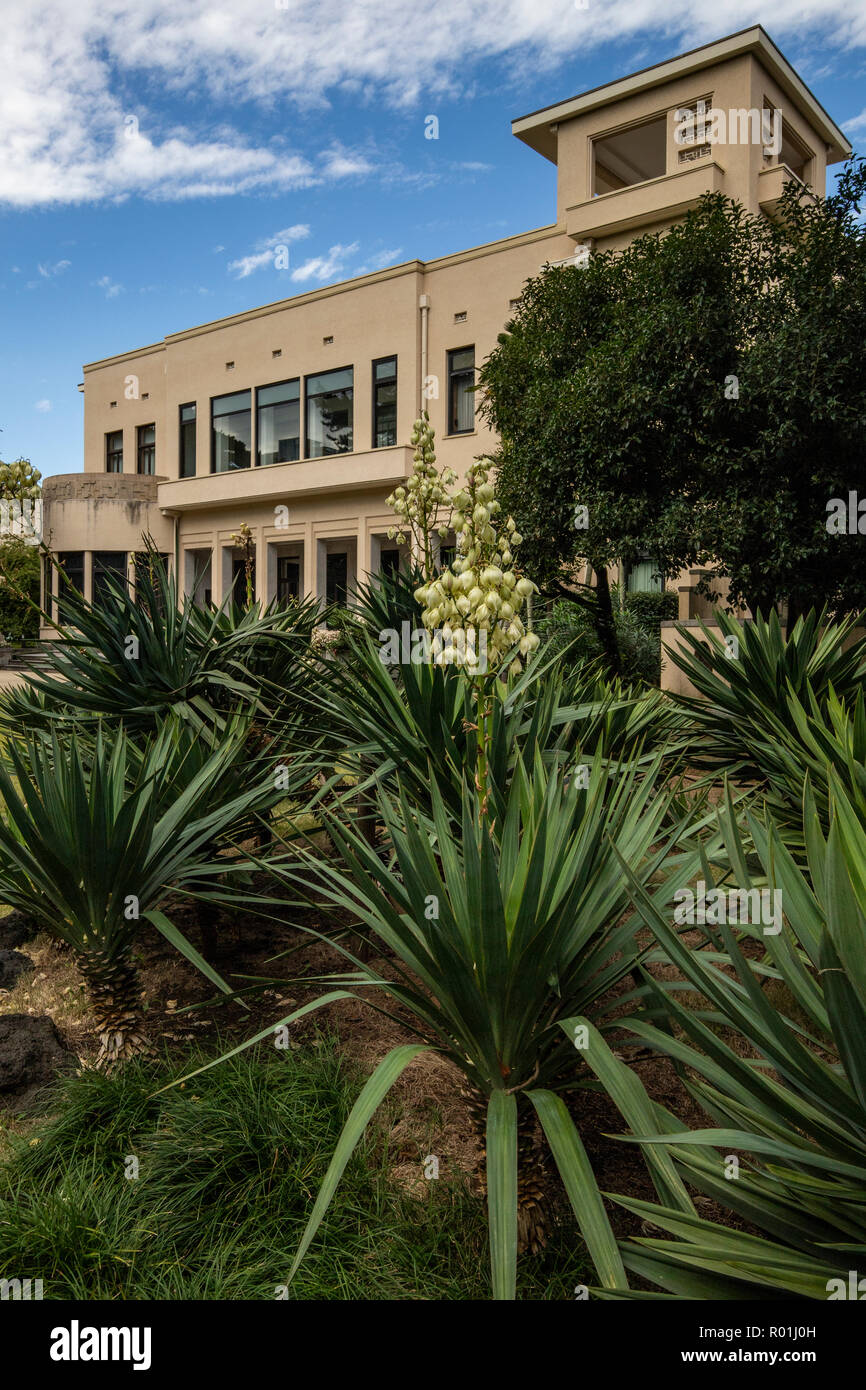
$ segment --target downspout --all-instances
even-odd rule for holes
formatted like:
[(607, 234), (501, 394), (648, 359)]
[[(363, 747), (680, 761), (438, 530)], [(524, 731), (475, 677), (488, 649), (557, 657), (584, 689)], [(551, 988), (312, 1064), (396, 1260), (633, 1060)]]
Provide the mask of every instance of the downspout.
[(421, 315), (421, 346), (419, 396), (419, 416), (423, 413), (426, 407), (426, 397), (425, 393), (428, 373), (428, 333), (429, 329), (428, 320), (430, 304), (429, 294), (422, 294), (419, 299), (419, 304)]

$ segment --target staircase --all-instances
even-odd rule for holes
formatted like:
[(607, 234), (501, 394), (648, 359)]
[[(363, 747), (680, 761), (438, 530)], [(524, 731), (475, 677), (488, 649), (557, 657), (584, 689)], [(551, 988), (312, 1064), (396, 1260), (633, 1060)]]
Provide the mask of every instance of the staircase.
[(49, 656), (44, 644), (36, 644), (31, 646), (14, 646), (3, 649), (2, 664), (5, 669), (23, 672), (30, 670), (40, 670), (48, 665)]

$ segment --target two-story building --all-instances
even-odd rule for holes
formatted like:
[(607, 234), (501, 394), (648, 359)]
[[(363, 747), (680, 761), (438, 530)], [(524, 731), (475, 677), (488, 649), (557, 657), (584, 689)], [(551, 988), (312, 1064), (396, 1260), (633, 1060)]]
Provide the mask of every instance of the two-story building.
[(460, 472), (496, 444), (476, 415), (475, 373), (510, 318), (525, 281), (546, 265), (621, 246), (644, 231), (669, 227), (711, 189), (738, 199), (750, 212), (772, 216), (785, 182), (795, 177), (823, 195), (827, 167), (850, 154), (849, 142), (760, 26), (753, 27), (515, 120), (512, 133), (558, 167), (556, 222), (508, 238), (426, 262), (416, 260), (172, 334), (162, 341), (85, 366), (84, 473), (51, 477), (44, 483), (45, 536), (71, 583), (98, 599), (106, 574), (133, 574), (144, 531), (175, 566), (184, 591), (219, 604), (239, 573), (240, 557), (234, 539), (244, 521), (254, 535), (256, 595), (264, 601), (306, 594), (337, 600), (359, 579), (398, 562), (386, 497), (412, 471), (411, 424), (425, 407), (437, 432), (437, 461)]

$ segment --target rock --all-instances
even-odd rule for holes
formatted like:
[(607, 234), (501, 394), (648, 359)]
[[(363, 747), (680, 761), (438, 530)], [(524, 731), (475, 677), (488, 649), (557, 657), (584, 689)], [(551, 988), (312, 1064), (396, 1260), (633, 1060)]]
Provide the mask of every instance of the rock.
[(29, 1098), (29, 1093), (53, 1079), (60, 1070), (74, 1069), (76, 1059), (48, 1015), (32, 1016), (24, 1014), (0, 1015), (0, 1097), (7, 1099)]
[(37, 921), (15, 908), (12, 912), (0, 918), (0, 949), (13, 949), (34, 938), (40, 929)]
[(0, 989), (11, 989), (21, 975), (34, 969), (33, 961), (27, 956), (15, 950), (0, 949)]

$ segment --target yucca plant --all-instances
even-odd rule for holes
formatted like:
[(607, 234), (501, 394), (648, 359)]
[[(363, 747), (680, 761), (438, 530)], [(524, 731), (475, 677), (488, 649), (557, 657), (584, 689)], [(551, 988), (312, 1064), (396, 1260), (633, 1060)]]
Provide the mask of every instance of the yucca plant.
[(804, 785), (807, 777), (814, 796), (814, 805), (827, 831), (830, 805), (830, 776), (834, 773), (862, 822), (866, 826), (866, 707), (862, 687), (849, 703), (843, 702), (831, 688), (822, 704), (807, 686), (806, 699), (789, 696), (784, 731), (780, 730), (779, 737), (756, 740), (755, 746), (769, 781), (765, 799), (776, 820), (785, 826), (789, 845), (795, 840), (802, 825)]
[[(729, 801), (721, 822), (733, 882), (750, 892), (765, 884), (781, 892), (785, 918), (780, 931), (761, 935), (761, 927), (706, 926), (707, 949), (689, 949), (674, 929), (657, 896), (655, 902), (635, 881), (634, 898), (642, 917), (685, 982), (705, 1000), (704, 1011), (683, 1007), (673, 987), (649, 980), (657, 1019), (629, 1020), (636, 1038), (673, 1058), (689, 1091), (718, 1127), (687, 1133), (674, 1123), (666, 1135), (646, 1136), (649, 1143), (667, 1146), (684, 1180), (748, 1222), (752, 1231), (733, 1229), (669, 1207), (621, 1197), (617, 1201), (668, 1236), (634, 1238), (621, 1246), (625, 1265), (674, 1298), (850, 1298), (850, 1276), (866, 1255), (866, 828), (853, 810), (835, 774), (831, 773), (830, 830), (826, 837), (808, 787), (803, 821), (809, 873), (800, 868), (773, 819), (748, 815), (748, 833), (762, 866), (754, 876), (747, 866), (743, 835)], [(742, 936), (758, 935), (767, 949), (763, 963), (742, 949)]]
[(59, 601), (61, 638), (46, 645), (47, 671), (34, 673), (26, 686), (5, 695), (0, 708), (0, 727), (13, 734), (21, 727), (46, 727), (69, 719), (123, 722), (125, 729), (150, 733), (160, 717), (173, 710), (199, 728), (220, 724), (222, 716), (241, 705), (257, 710), (261, 720), (283, 703), (300, 670), (299, 659), (306, 650), (317, 617), (312, 602), (262, 611), (256, 603), (247, 610), (229, 602), (219, 609), (200, 609), (188, 595), (179, 597), (176, 581), (147, 542), (151, 563), (140, 566), (134, 599), (124, 582), (110, 577), (106, 602), (94, 605), (67, 584)]
[(141, 990), (133, 949), (143, 920), (148, 921), (225, 993), (230, 988), (168, 919), (162, 909), (170, 890), (210, 882), (223, 865), (215, 856), (221, 837), (247, 824), (254, 812), (265, 810), (286, 795), (267, 774), (258, 776), (247, 755), (247, 721), (234, 721), (203, 757), (175, 727), (163, 728), (142, 751), (134, 748), (123, 731), (91, 737), (75, 732), (62, 740), (56, 731), (9, 747), (8, 768), (0, 766), (0, 900), (21, 910), (73, 950), (89, 987), (100, 1044), (99, 1065), (111, 1066), (142, 1047), (140, 1027)]
[[(655, 777), (621, 765), (614, 779), (599, 756), (585, 788), (557, 767), (547, 769), (537, 753), (531, 777), (520, 760), (504, 797), (502, 828), (494, 834), (475, 790), (464, 785), (462, 821), (455, 826), (433, 781), (429, 817), (400, 792), (396, 798), (380, 791), (379, 808), (393, 851), (393, 864), (386, 866), (360, 836), (330, 816), (325, 819), (342, 862), (325, 861), (311, 853), (273, 858), (267, 866), (277, 880), (309, 893), (311, 887), (390, 957), (387, 976), (340, 946), (351, 969), (326, 978), (332, 989), (240, 1046), (249, 1046), (317, 1007), (350, 995), (386, 1012), (395, 1004), (419, 1042), (397, 1047), (379, 1064), (358, 1098), (332, 1160), (293, 1266), (297, 1269), (326, 1212), (349, 1157), (380, 1103), (406, 1067), (426, 1049), (444, 1056), (464, 1075), (486, 1119), (486, 1169), (494, 1292), (498, 1298), (514, 1297), (519, 1221), (518, 1137), (526, 1116), (537, 1116), (603, 1285), (625, 1287), (625, 1273), (579, 1133), (562, 1096), (592, 1078), (581, 1050), (591, 1037), (592, 1067), (608, 1082), (632, 1128), (652, 1131), (656, 1111), (637, 1080), (613, 1054), (600, 1033), (618, 1003), (616, 988), (641, 958), (617, 851), (647, 887), (662, 864), (685, 883), (695, 868), (694, 856), (673, 855), (670, 840), (656, 844), (666, 800), (654, 792)], [(659, 1196), (693, 1209), (665, 1150), (652, 1150), (648, 1159)], [(247, 909), (269, 910), (269, 900), (244, 898)]]
[(866, 677), (866, 638), (851, 640), (854, 629), (863, 623), (856, 615), (831, 623), (825, 610), (800, 617), (786, 638), (775, 610), (767, 621), (759, 613), (752, 622), (741, 623), (721, 610), (717, 614), (720, 636), (699, 623), (700, 633), (684, 628), (679, 631), (691, 649), (669, 650), (668, 655), (696, 688), (700, 698), (678, 696), (678, 705), (692, 720), (693, 732), (687, 740), (690, 765), (761, 783), (766, 781), (773, 771), (764, 764), (767, 746), (791, 733), (790, 703), (800, 701), (806, 709), (824, 711), (831, 694), (847, 703), (854, 700)]
[[(348, 636), (345, 657), (317, 659), (295, 695), (301, 721), (332, 761), (353, 759), (374, 769), (367, 782), (396, 789), (397, 773), (410, 796), (422, 805), (430, 803), (431, 771), (447, 809), (460, 821), (464, 779), (474, 783), (478, 755), (477, 708), (472, 682), (455, 666), (436, 666), (424, 660), (406, 660), (395, 667), (382, 660), (380, 645), (361, 628)], [(502, 822), (503, 799), (520, 755), (531, 763), (538, 747), (547, 766), (589, 763), (598, 751), (608, 758), (640, 756), (648, 765), (681, 721), (657, 691), (641, 692), (606, 685), (593, 667), (564, 669), (555, 656), (549, 656), (539, 650), (520, 676), (487, 681), (491, 708), (487, 724), (487, 770), (492, 812)]]

